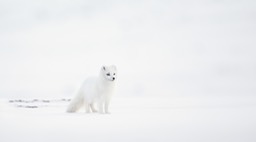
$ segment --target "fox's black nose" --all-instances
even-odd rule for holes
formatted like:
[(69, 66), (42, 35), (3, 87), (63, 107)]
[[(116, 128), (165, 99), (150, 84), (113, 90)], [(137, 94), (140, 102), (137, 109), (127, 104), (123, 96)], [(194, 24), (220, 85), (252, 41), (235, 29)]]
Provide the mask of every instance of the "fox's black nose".
[(115, 79), (115, 77), (113, 77), (113, 82)]

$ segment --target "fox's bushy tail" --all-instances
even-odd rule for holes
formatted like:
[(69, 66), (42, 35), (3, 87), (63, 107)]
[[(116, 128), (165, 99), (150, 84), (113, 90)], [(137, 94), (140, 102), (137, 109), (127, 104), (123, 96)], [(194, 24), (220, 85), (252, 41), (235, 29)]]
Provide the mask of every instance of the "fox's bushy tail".
[(70, 104), (69, 104), (67, 109), (66, 112), (71, 113), (73, 113), (79, 110), (83, 104), (84, 102), (83, 98), (79, 96), (75, 96), (71, 101)]

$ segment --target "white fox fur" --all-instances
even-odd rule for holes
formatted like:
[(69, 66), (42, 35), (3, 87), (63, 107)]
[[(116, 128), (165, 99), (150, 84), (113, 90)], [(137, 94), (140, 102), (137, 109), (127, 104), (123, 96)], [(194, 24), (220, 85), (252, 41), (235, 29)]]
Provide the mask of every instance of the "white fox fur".
[(97, 105), (99, 113), (109, 113), (109, 109), (108, 111), (110, 101), (115, 87), (117, 70), (115, 66), (113, 65), (111, 66), (103, 66), (100, 71), (100, 73), (98, 77), (91, 77), (86, 79), (82, 84), (80, 88), (73, 99), (71, 101), (67, 109), (67, 112), (75, 112), (81, 108), (83, 105), (85, 108), (85, 112), (90, 113), (91, 111), (96, 112), (95, 105)]

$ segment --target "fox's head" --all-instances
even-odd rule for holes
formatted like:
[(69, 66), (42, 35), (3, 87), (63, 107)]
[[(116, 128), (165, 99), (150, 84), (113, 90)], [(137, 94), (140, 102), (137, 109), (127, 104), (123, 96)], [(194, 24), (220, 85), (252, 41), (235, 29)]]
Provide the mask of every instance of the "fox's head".
[(110, 65), (112, 66), (102, 66), (101, 71), (102, 75), (103, 73), (104, 78), (108, 80), (109, 81), (115, 81), (117, 76), (117, 70), (115, 65)]

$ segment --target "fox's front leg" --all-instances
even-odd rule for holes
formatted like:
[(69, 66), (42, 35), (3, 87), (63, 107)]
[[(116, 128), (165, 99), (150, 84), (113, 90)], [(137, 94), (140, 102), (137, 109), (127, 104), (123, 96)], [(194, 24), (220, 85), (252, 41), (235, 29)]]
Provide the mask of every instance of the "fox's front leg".
[(108, 111), (109, 108), (109, 104), (110, 100), (106, 100), (104, 105), (105, 109), (105, 113), (110, 114), (109, 109)]
[(103, 101), (99, 101), (98, 106), (99, 113), (104, 114), (103, 109), (103, 104), (104, 102)]

